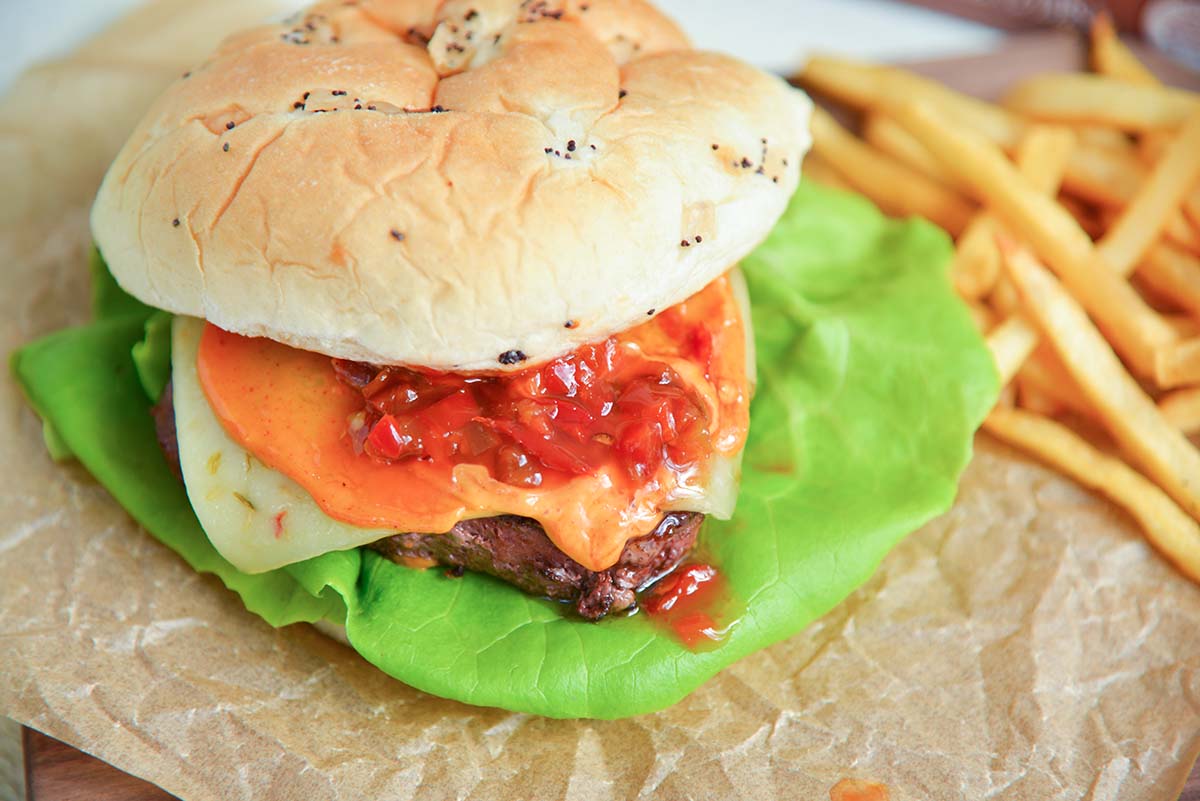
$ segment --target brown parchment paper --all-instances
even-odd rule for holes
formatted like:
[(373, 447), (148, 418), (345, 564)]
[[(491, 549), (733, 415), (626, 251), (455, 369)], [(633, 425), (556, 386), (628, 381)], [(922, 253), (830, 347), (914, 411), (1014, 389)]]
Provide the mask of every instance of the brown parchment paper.
[[(1200, 745), (1200, 593), (1148, 549), (1127, 517), (1076, 486), (982, 437), (954, 508), (894, 550), (868, 585), (799, 636), (738, 663), (668, 712), (617, 722), (557, 721), (459, 705), (410, 690), (305, 625), (275, 631), (248, 613), (215, 579), (196, 574), (137, 527), (82, 468), (52, 464), (41, 445), (39, 425), (5, 372), (0, 395), (0, 711), (190, 799), (589, 799), (654, 798), (823, 799), (842, 776), (870, 778), (890, 785), (893, 799), (1175, 799)], [(157, 0), (64, 60), (36, 69), (17, 83), (0, 107), (0, 351), (86, 317), (86, 210), (105, 166), (142, 110), (168, 80), (207, 52), (222, 32), (269, 14), (267, 0)]]

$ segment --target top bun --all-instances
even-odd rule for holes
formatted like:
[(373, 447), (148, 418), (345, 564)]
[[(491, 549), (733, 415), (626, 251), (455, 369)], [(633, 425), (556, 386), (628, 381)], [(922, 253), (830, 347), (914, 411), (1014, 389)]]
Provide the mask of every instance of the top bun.
[(807, 144), (808, 98), (780, 80), (729, 57), (694, 51), (676, 25), (643, 0), (337, 0), (229, 38), (207, 62), (183, 76), (155, 104), (112, 163), (92, 211), (92, 234), (120, 285), (143, 301), (177, 313), (204, 317), (223, 328), (342, 358), (453, 370), (518, 370), (629, 327), (693, 294), (744, 256), (768, 234), (796, 186)]

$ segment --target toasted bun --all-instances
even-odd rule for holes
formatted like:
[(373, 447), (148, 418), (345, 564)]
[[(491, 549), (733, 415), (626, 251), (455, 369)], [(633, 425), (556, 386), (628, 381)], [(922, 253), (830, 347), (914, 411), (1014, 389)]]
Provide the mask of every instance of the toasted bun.
[(106, 175), (92, 213), (93, 234), (120, 285), (150, 305), (205, 318), (226, 329), (348, 359), (462, 370), (521, 368), (628, 327), (696, 292), (760, 243), (782, 212), (799, 179), (800, 161), (808, 145), (808, 99), (782, 81), (730, 58), (691, 50), (677, 27), (642, 0), (368, 0), (319, 4), (284, 23), (252, 29), (228, 39), (210, 60), (179, 79), (147, 114)]

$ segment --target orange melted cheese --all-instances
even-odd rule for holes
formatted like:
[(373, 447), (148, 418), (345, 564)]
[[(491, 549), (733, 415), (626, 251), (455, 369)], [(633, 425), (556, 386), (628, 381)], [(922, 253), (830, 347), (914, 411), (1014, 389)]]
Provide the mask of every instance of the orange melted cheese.
[[(667, 363), (710, 409), (711, 452), (706, 459), (681, 471), (664, 464), (643, 483), (632, 485), (614, 462), (586, 475), (572, 476), (534, 488), (497, 482), (482, 465), (439, 463), (414, 459), (388, 463), (355, 451), (347, 434), (347, 420), (362, 408), (362, 395), (337, 379), (330, 358), (261, 338), (242, 337), (207, 324), (200, 344), (197, 366), (201, 386), (215, 414), (230, 437), (264, 463), (300, 484), (328, 516), (355, 526), (421, 532), (446, 532), (462, 519), (511, 513), (536, 519), (559, 549), (590, 570), (602, 570), (615, 563), (628, 540), (651, 532), (670, 502), (702, 492), (707, 466), (716, 455), (733, 456), (741, 449), (748, 425), (749, 383), (747, 379), (745, 325), (728, 277), (721, 277), (686, 301), (618, 337), (618, 346), (646, 359)], [(679, 333), (701, 320), (712, 335), (712, 351), (698, 356)]]

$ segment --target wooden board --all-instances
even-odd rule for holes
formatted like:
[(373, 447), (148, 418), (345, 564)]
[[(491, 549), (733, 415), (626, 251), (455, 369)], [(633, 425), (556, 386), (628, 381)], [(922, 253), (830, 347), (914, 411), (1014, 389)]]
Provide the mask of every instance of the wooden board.
[(23, 732), (27, 800), (38, 801), (169, 801), (175, 797), (159, 788), (107, 764), (61, 742), (26, 727)]
[[(28, 801), (165, 801), (173, 796), (56, 740), (26, 728), (25, 739)], [(998, 51), (985, 55), (907, 65), (915, 70), (963, 91), (989, 99), (997, 97), (1017, 78), (1032, 73), (1051, 70), (1079, 70), (1084, 62), (1085, 52), (1081, 38), (1072, 32), (1029, 33), (1013, 37)], [(1200, 91), (1200, 76), (1168, 61), (1162, 57), (1139, 49), (1140, 53), (1162, 78), (1173, 84)], [(1194, 768), (1179, 801), (1200, 801), (1200, 772)]]

